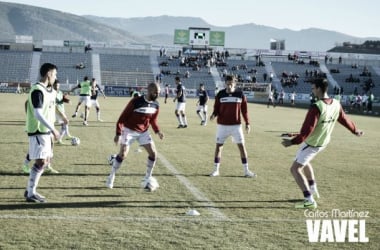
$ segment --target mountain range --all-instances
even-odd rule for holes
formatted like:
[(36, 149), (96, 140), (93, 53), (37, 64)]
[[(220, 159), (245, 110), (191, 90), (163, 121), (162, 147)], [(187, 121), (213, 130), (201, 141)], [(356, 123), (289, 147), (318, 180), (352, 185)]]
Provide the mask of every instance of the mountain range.
[(270, 39), (276, 39), (285, 40), (286, 50), (326, 51), (344, 42), (362, 43), (367, 40), (380, 40), (374, 37), (360, 38), (333, 31), (311, 28), (298, 31), (287, 29), (279, 29), (254, 23), (224, 27), (212, 26), (200, 18), (165, 16), (133, 18), (116, 18), (93, 16), (88, 15), (80, 16), (50, 9), (20, 4), (0, 2), (0, 42), (15, 40), (15, 35), (22, 35), (33, 36), (34, 41), (43, 40), (84, 40), (88, 42), (96, 42), (115, 43), (125, 45), (133, 43), (138, 44), (173, 45), (174, 29), (186, 29), (190, 27), (207, 27), (214, 31), (225, 31), (225, 47), (230, 48), (265, 49), (269, 49)]

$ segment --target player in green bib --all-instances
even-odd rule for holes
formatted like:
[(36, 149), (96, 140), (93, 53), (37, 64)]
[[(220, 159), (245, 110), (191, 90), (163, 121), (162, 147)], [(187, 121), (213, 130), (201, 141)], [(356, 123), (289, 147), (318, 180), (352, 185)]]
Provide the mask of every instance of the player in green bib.
[(55, 100), (56, 94), (52, 87), (53, 83), (55, 82), (57, 73), (57, 68), (54, 64), (46, 63), (41, 66), (40, 70), (41, 80), (32, 86), (27, 100), (26, 128), (29, 138), (29, 155), (30, 159), (35, 159), (35, 162), (30, 172), (26, 191), (25, 191), (24, 196), (27, 202), (46, 202), (45, 197), (37, 193), (36, 190), (41, 176), (45, 168), (48, 164), (52, 155), (52, 142), (51, 133), (57, 141), (60, 136), (59, 132), (54, 128), (55, 112)]
[(310, 163), (313, 158), (320, 152), (325, 149), (330, 141), (332, 132), (337, 121), (357, 136), (362, 136), (363, 132), (356, 128), (355, 124), (347, 117), (339, 101), (329, 97), (327, 93), (328, 87), (328, 81), (323, 78), (313, 79), (311, 85), (313, 94), (319, 99), (312, 105), (307, 114), (301, 129), (300, 133), (291, 139), (283, 139), (282, 144), (286, 147), (297, 144), (301, 144), (291, 168), (291, 172), (296, 182), (303, 193), (305, 199), (302, 203), (296, 204), (295, 208), (317, 208), (317, 203), (314, 199), (314, 195), (319, 199), (319, 195), (312, 166)]
[(89, 114), (89, 112), (91, 105), (90, 97), (91, 95), (91, 91), (92, 85), (87, 76), (85, 76), (83, 81), (78, 84), (77, 86), (72, 89), (71, 88), (71, 92), (78, 88), (80, 88), (80, 95), (78, 103), (76, 107), (75, 113), (71, 116), (74, 118), (76, 117), (81, 104), (84, 102), (85, 106), (85, 111), (83, 125), (88, 125), (87, 119)]

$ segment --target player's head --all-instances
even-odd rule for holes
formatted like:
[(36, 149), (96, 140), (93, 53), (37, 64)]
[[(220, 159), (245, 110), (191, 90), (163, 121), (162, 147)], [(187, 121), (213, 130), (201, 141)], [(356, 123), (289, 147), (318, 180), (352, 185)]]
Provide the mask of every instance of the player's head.
[(40, 74), (41, 78), (43, 81), (47, 81), (48, 85), (49, 86), (53, 85), (57, 77), (57, 69), (58, 69), (56, 65), (49, 63), (44, 63), (40, 68)]
[(179, 76), (176, 76), (175, 79), (176, 84), (179, 84), (181, 80)]
[(156, 83), (150, 83), (148, 86), (147, 91), (148, 89), (147, 97), (149, 101), (155, 101), (159, 96), (160, 90), (160, 86)]
[(315, 78), (317, 79), (313, 79), (311, 85), (312, 83), (312, 90), (315, 95), (318, 95), (319, 91), (322, 95), (323, 94), (327, 93), (328, 87), (328, 82), (326, 78)]
[(236, 83), (236, 79), (234, 75), (227, 75), (225, 79), (225, 83), (227, 91), (228, 92), (234, 91)]
[(84, 79), (84, 81), (88, 81), (88, 76), (85, 76)]
[(204, 88), (204, 84), (202, 83), (199, 84), (199, 89), (203, 90)]

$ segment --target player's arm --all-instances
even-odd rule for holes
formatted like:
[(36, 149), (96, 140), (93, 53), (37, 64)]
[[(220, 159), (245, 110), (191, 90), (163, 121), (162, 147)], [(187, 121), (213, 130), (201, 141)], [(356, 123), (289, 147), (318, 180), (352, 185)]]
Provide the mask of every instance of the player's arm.
[(158, 125), (157, 119), (159, 112), (159, 110), (157, 110), (157, 111), (152, 117), (150, 123), (151, 121), (152, 128), (156, 135), (157, 134), (161, 140), (162, 139), (164, 138), (164, 134), (160, 131), (160, 129)]
[(116, 124), (116, 136), (120, 136), (121, 134), (121, 129), (122, 129), (125, 122), (131, 115), (133, 113), (134, 99), (132, 99), (127, 105), (119, 117), (119, 118)]
[(98, 86), (98, 88), (101, 94), (102, 94), (105, 100), (106, 96), (103, 90)]
[(341, 124), (349, 130), (354, 134), (358, 136), (362, 136), (364, 134), (363, 131), (362, 131), (358, 129), (357, 128), (354, 122), (350, 120), (344, 111), (342, 107), (340, 109), (340, 113), (338, 118), (338, 122)]
[(218, 96), (218, 93), (217, 96), (215, 98), (213, 111), (210, 117), (210, 119), (211, 121), (215, 119), (218, 115), (218, 113), (220, 106), (220, 100)]
[(251, 132), (250, 131), (250, 125), (248, 111), (248, 107), (247, 100), (245, 95), (242, 96), (241, 110), (243, 118), (245, 122), (245, 128), (247, 133)]
[(69, 91), (72, 92), (77, 89), (82, 87), (81, 86), (79, 83), (78, 85), (74, 87)]
[(304, 122), (302, 126), (299, 134), (295, 137), (291, 139), (283, 139), (282, 144), (286, 147), (299, 144), (306, 140), (307, 137), (312, 133), (316, 126), (320, 115), (320, 112), (318, 108), (314, 105), (309, 109), (309, 110), (305, 118)]

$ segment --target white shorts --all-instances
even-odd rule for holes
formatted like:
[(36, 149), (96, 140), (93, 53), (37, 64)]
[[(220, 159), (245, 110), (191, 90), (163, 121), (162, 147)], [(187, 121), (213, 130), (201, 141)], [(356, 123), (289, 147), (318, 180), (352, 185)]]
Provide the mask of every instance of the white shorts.
[(225, 140), (230, 136), (232, 136), (232, 142), (236, 143), (237, 144), (242, 144), (245, 142), (242, 128), (241, 124), (235, 125), (222, 125), (218, 124), (217, 126), (216, 141), (217, 144), (224, 144)]
[(207, 112), (207, 105), (198, 105), (197, 107), (197, 111), (203, 112)]
[(44, 135), (39, 135), (29, 136), (29, 158), (32, 159), (47, 159), (51, 157), (52, 157), (53, 153), (52, 152), (52, 139), (50, 134), (42, 134)]
[(176, 110), (181, 111), (185, 111), (186, 103), (182, 102), (178, 102), (176, 108)]
[(310, 146), (304, 142), (300, 145), (299, 151), (298, 149), (295, 159), (296, 162), (304, 166), (308, 164), (319, 152), (323, 151), (326, 147), (327, 146), (320, 147), (316, 147)]
[(86, 107), (91, 107), (91, 103), (90, 100), (91, 102), (90, 96), (79, 96), (79, 102), (81, 103), (85, 102), (84, 103)]
[(133, 142), (137, 140), (140, 146), (152, 143), (153, 144), (154, 143), (152, 139), (148, 130), (144, 132), (137, 132), (128, 128), (124, 127), (123, 127), (121, 135), (121, 139), (120, 144), (130, 146)]
[(90, 107), (100, 107), (99, 104), (98, 100), (96, 99), (90, 99)]

